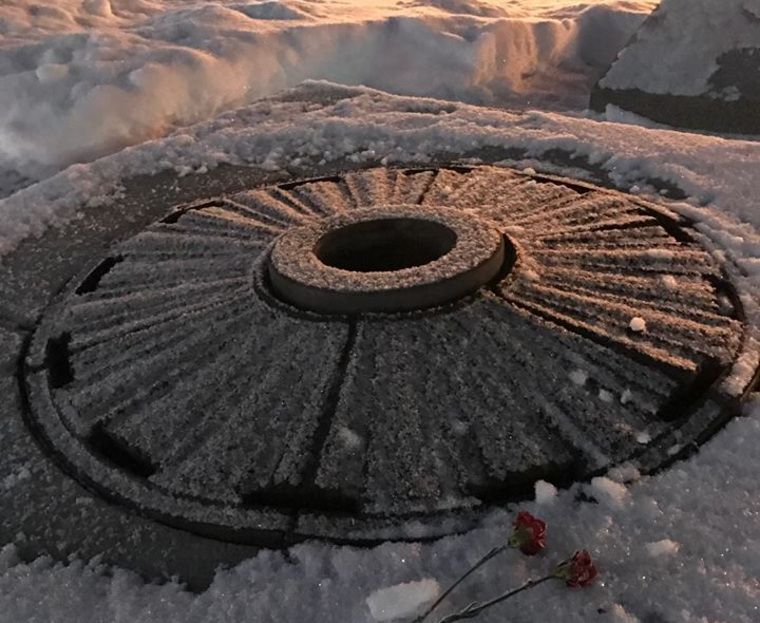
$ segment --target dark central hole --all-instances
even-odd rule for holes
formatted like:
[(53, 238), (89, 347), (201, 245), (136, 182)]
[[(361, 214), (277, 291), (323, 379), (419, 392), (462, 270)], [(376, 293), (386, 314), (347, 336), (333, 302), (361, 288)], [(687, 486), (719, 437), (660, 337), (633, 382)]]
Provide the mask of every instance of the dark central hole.
[(362, 272), (398, 271), (403, 269), (425, 265), (438, 259), (447, 253), (455, 246), (457, 239), (456, 233), (451, 229), (437, 222), (420, 219), (405, 218), (368, 221), (352, 224), (325, 234), (315, 245), (314, 253), (321, 262), (328, 266), (349, 271)]

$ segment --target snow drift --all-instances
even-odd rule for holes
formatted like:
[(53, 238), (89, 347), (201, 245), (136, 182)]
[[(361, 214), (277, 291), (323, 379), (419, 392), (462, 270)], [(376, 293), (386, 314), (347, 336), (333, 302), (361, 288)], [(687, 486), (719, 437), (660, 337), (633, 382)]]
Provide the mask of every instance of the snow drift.
[(7, 0), (0, 9), (0, 183), (15, 184), (21, 176), (37, 180), (71, 163), (87, 161), (130, 145), (164, 136), (173, 128), (193, 123), (312, 78), (352, 85), (365, 85), (391, 92), (505, 106), (584, 107), (590, 86), (612, 60), (656, 3), (651, 0), (572, 4), (567, 0), (543, 3), (472, 0), (366, 0), (359, 2), (284, 0), (280, 2), (116, 0), (65, 0), (43, 4), (28, 0)]
[(602, 113), (610, 104), (667, 125), (717, 132), (740, 134), (760, 134), (760, 117), (757, 112), (760, 101), (760, 0), (665, 0), (644, 24), (592, 92), (590, 107)]

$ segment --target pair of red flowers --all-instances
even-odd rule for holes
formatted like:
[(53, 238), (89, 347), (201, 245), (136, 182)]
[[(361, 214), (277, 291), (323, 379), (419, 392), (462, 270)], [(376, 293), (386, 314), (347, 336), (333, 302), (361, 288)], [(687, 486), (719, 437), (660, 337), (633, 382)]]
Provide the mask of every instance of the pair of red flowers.
[[(450, 623), (475, 617), (481, 612), (545, 582), (555, 579), (563, 580), (569, 587), (585, 587), (593, 582), (598, 573), (587, 550), (583, 549), (575, 552), (573, 556), (556, 565), (551, 573), (541, 578), (530, 580), (521, 586), (510, 590), (483, 603), (472, 603), (464, 609), (445, 617), (440, 623)], [(508, 548), (515, 548), (527, 555), (535, 555), (546, 547), (546, 523), (527, 512), (520, 512), (513, 523), (513, 531), (506, 543), (491, 550), (445, 591), (438, 598), (427, 610), (416, 619), (414, 623), (420, 623), (459, 585), (468, 577), (490, 560)]]
[[(526, 555), (535, 555), (544, 549), (546, 545), (546, 523), (527, 512), (520, 512), (513, 523), (514, 529), (508, 540), (508, 546), (519, 550)], [(570, 558), (558, 564), (554, 569), (553, 576), (564, 580), (569, 587), (583, 587), (592, 584), (598, 573), (587, 550), (578, 551)]]

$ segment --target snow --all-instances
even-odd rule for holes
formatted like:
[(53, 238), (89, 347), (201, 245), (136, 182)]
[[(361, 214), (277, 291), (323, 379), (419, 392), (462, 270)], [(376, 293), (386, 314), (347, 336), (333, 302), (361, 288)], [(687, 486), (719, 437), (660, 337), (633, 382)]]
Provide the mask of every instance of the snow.
[[(81, 203), (93, 205), (117, 200), (124, 177), (167, 169), (201, 171), (228, 162), (282, 169), (294, 166), (293, 162), (333, 162), (343, 157), (358, 163), (384, 158), (387, 163), (424, 163), (441, 150), (461, 154), (482, 148), (525, 149), (525, 159), (517, 164), (536, 166), (544, 154), (560, 148), (604, 171), (623, 190), (639, 183), (650, 193), (656, 192), (647, 179), (656, 178), (680, 188), (690, 199), (676, 207), (685, 215), (701, 222), (700, 227), (740, 255), (751, 257), (760, 246), (760, 238), (742, 220), (751, 222), (756, 213), (753, 200), (760, 143), (650, 129), (546, 112), (511, 113), (461, 104), (384, 95), (377, 91), (309, 82), (288, 96), (290, 102), (265, 101), (221, 115), (215, 120), (177, 131), (162, 141), (151, 141), (95, 162), (90, 166), (73, 166), (62, 173), (0, 201), (0, 217), (5, 225), (0, 234), (0, 255), (11, 251), (23, 238), (41, 233), (48, 225), (72, 218)], [(749, 260), (742, 263), (750, 274), (758, 273), (759, 262)], [(707, 204), (721, 208), (712, 211)]]
[(346, 447), (355, 450), (361, 448), (363, 444), (363, 441), (360, 435), (359, 435), (354, 431), (346, 427), (340, 429), (339, 433), (341, 440), (345, 443)]
[[(718, 59), (731, 50), (757, 47), (760, 40), (760, 21), (757, 17), (760, 7), (758, 0), (664, 0), (653, 18), (633, 43), (622, 52), (600, 84), (604, 87), (622, 89), (638, 89), (649, 93), (694, 96), (711, 92), (710, 79), (719, 68)], [(729, 90), (715, 95), (728, 100), (735, 99), (737, 95)]]
[(590, 485), (590, 489), (595, 498), (609, 505), (616, 507), (622, 507), (627, 497), (628, 492), (626, 487), (622, 484), (606, 476), (593, 478)]
[(603, 402), (608, 403), (612, 403), (614, 400), (614, 395), (609, 391), (605, 389), (600, 389), (598, 395), (599, 399)]
[(556, 487), (552, 484), (542, 480), (540, 480), (535, 483), (535, 503), (540, 506), (552, 504), (557, 497), (558, 491)]
[(570, 380), (575, 384), (581, 386), (585, 385), (588, 379), (588, 374), (585, 370), (577, 369), (572, 371), (569, 375)]
[(610, 619), (613, 623), (640, 623), (641, 620), (637, 617), (628, 613), (622, 604), (614, 604), (610, 610), (601, 612), (598, 614), (605, 614), (609, 615)]
[[(126, 176), (169, 170), (201, 176), (225, 161), (276, 170), (322, 161), (423, 163), (442, 151), (460, 154), (487, 148), (524, 150), (524, 157), (504, 164), (571, 175), (588, 175), (590, 167), (606, 173), (616, 186), (656, 197), (652, 177), (681, 188), (687, 199), (670, 207), (697, 222), (699, 229), (742, 268), (739, 284), (748, 314), (757, 321), (760, 289), (760, 205), (755, 188), (760, 169), (760, 145), (753, 141), (683, 133), (642, 125), (629, 116), (605, 120), (556, 110), (579, 103), (579, 93), (618, 51), (655, 2), (610, 2), (599, 4), (453, 1), (377, 2), (159, 2), (152, 0), (72, 0), (46, 4), (11, 0), (0, 7), (0, 177), (10, 196), (0, 201), (0, 255), (12, 252), (19, 242), (75, 217), (79, 206), (117, 201)], [(553, 583), (522, 594), (508, 613), (512, 621), (718, 622), (753, 623), (760, 620), (760, 487), (760, 401), (754, 400), (695, 456), (651, 477), (620, 469), (561, 491), (546, 481), (535, 483), (535, 501), (520, 505), (548, 522), (550, 541), (546, 555), (529, 559), (510, 551), (444, 603), (441, 614), (543, 574), (552, 562), (585, 546), (600, 567), (600, 582), (585, 591), (569, 591)], [(284, 553), (265, 551), (232, 569), (220, 570), (209, 590), (195, 596), (176, 583), (148, 584), (128, 570), (107, 567), (99, 561), (21, 560), (15, 543), (0, 549), (0, 620), (40, 623), (52, 621), (231, 622), (369, 622), (409, 616), (508, 535), (517, 507), (491, 511), (482, 528), (429, 543), (389, 543), (363, 550), (308, 541)], [(692, 93), (704, 87), (707, 56), (663, 53), (663, 40), (653, 37), (650, 49), (636, 64), (663, 60), (684, 71), (681, 82), (666, 81), (653, 71), (645, 88)], [(717, 51), (712, 31), (726, 32), (735, 16), (720, 3), (686, 0), (712, 11), (708, 27), (696, 20), (672, 24), (680, 32), (692, 32), (706, 55)], [(326, 78), (349, 85), (365, 84), (396, 93), (310, 81), (280, 98), (250, 103), (308, 78)], [(556, 111), (513, 112), (475, 107), (472, 103), (511, 105), (527, 101)], [(22, 487), (39, 464), (2, 476), (1, 487)], [(558, 148), (576, 155), (578, 167), (548, 165), (545, 156)], [(485, 623), (504, 621), (505, 610), (497, 608), (479, 618)], [(757, 366), (757, 350), (739, 363), (748, 371)], [(342, 440), (350, 447), (363, 441), (347, 428)], [(585, 385), (589, 373), (574, 369), (570, 381)], [(128, 147), (90, 164), (62, 168)], [(411, 67), (401, 61), (412, 54), (420, 61)], [(743, 8), (758, 16), (758, 8), (747, 0)], [(448, 101), (410, 97), (430, 94)], [(498, 59), (515, 60), (501, 70)], [(678, 289), (675, 276), (664, 285)]]
[(5, 0), (0, 10), (0, 167), (37, 180), (73, 162), (85, 162), (133, 144), (162, 137), (176, 127), (193, 123), (313, 78), (353, 85), (365, 85), (394, 93), (442, 97), (480, 103), (524, 106), (525, 101), (556, 106), (582, 107), (590, 87), (651, 10), (654, 0), (593, 3), (478, 0), (396, 2), (392, 0), (363, 0), (359, 2), (284, 0), (280, 2), (215, 2), (140, 0), (62, 0), (42, 4), (31, 0)]
[(439, 584), (433, 579), (427, 579), (419, 581), (404, 583), (375, 591), (366, 600), (371, 615), (377, 621), (390, 621), (410, 617), (421, 613), (423, 606), (433, 601), (440, 592)]
[(670, 539), (665, 539), (660, 541), (649, 543), (645, 545), (648, 554), (653, 557), (657, 557), (667, 555), (673, 555), (679, 552), (680, 544)]

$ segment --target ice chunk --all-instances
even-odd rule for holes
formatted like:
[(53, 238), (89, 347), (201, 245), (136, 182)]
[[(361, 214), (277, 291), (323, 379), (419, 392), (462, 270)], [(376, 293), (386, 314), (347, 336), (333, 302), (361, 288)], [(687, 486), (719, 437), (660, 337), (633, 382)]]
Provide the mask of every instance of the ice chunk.
[(628, 493), (627, 489), (624, 485), (613, 480), (607, 477), (594, 477), (591, 482), (591, 488), (594, 495), (600, 502), (604, 502), (611, 507), (622, 507)]
[(552, 503), (555, 499), (557, 495), (557, 488), (552, 484), (542, 480), (540, 480), (535, 483), (535, 500), (538, 505), (547, 505)]
[(588, 379), (588, 373), (581, 369), (577, 369), (573, 371), (569, 374), (570, 380), (577, 385), (581, 386), (585, 385), (585, 384)]
[(647, 543), (645, 546), (648, 554), (653, 557), (657, 557), (665, 555), (672, 555), (677, 553), (680, 547), (680, 543), (667, 539), (656, 542)]
[(640, 432), (636, 433), (635, 438), (638, 444), (646, 444), (651, 441), (651, 437), (649, 433), (645, 431)]
[(440, 589), (437, 581), (430, 579), (425, 579), (420, 581), (404, 583), (377, 590), (366, 599), (372, 617), (377, 621), (391, 621), (410, 617), (420, 612), (421, 607), (433, 601), (438, 596)]
[(611, 403), (614, 401), (614, 397), (612, 393), (604, 389), (600, 389), (598, 395), (599, 399), (603, 402), (607, 403)]

